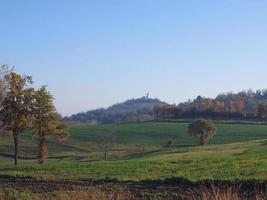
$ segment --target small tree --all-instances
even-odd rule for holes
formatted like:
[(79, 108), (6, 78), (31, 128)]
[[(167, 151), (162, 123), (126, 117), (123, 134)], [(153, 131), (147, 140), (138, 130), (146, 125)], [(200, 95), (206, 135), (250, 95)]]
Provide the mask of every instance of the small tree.
[(190, 136), (199, 137), (200, 139), (200, 145), (202, 146), (206, 145), (211, 138), (213, 138), (216, 133), (216, 127), (214, 123), (210, 120), (200, 119), (191, 123), (188, 128), (188, 132)]
[(61, 140), (65, 139), (68, 135), (67, 126), (60, 124), (60, 116), (56, 111), (56, 109), (53, 103), (53, 97), (47, 90), (45, 86), (43, 86), (35, 92), (33, 108), (33, 117), (34, 115), (33, 124), (33, 128), (37, 129), (39, 140), (39, 164), (43, 164), (48, 154), (48, 151), (45, 143), (48, 135), (52, 135)]
[(3, 118), (3, 126), (5, 127), (5, 131), (11, 132), (13, 136), (14, 142), (15, 151), (14, 160), (14, 164), (17, 165), (18, 163), (18, 157), (19, 151), (18, 146), (19, 146), (18, 142), (19, 142), (18, 138), (19, 134), (29, 128), (31, 124), (32, 118), (32, 105), (34, 94), (34, 90), (31, 86), (33, 82), (31, 77), (27, 76), (22, 76), (13, 72), (11, 72), (5, 76), (5, 80), (7, 81), (8, 85), (6, 95), (3, 101), (2, 106), (1, 114)]
[(176, 145), (176, 140), (172, 139), (169, 138), (167, 144), (166, 143), (165, 147), (170, 148), (177, 146)]
[(109, 134), (104, 134), (101, 139), (101, 145), (103, 149), (104, 153), (104, 160), (108, 160), (108, 152), (112, 146), (113, 146), (115, 141), (115, 137), (113, 133), (107, 133)]

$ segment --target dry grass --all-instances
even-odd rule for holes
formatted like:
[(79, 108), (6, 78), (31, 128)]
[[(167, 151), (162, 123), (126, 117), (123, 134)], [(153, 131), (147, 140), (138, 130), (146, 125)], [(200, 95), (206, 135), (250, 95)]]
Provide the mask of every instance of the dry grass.
[(111, 192), (107, 193), (104, 192), (99, 190), (93, 191), (84, 190), (80, 191), (74, 191), (60, 192), (52, 195), (50, 194), (46, 195), (42, 194), (36, 195), (31, 199), (34, 200), (42, 200), (46, 199), (57, 200), (127, 200), (133, 200), (135, 199), (130, 192), (124, 191), (125, 190)]
[(217, 187), (212, 185), (208, 187), (204, 185), (197, 189), (189, 189), (183, 192), (166, 191), (164, 196), (162, 195), (162, 191), (151, 191), (147, 190), (146, 192), (136, 190), (132, 191), (122, 188), (116, 188), (116, 190), (113, 190), (110, 188), (100, 186), (98, 187), (83, 188), (72, 191), (60, 191), (52, 193), (39, 193), (21, 192), (11, 189), (6, 189), (0, 190), (0, 200), (144, 200), (142, 199), (165, 200), (263, 200), (267, 199), (267, 195), (259, 190), (261, 189), (253, 189), (256, 191), (249, 191), (249, 195), (237, 187)]
[(72, 191), (60, 191), (52, 193), (39, 193), (21, 192), (11, 189), (5, 189), (0, 191), (0, 200), (125, 200), (133, 200), (135, 199), (132, 194), (132, 193), (126, 190), (118, 188), (116, 191), (109, 190), (108, 188), (97, 188), (92, 187), (92, 188), (83, 189), (79, 189)]
[(248, 191), (251, 193), (249, 195), (240, 189), (240, 188), (232, 186), (230, 187), (223, 187), (225, 186), (217, 187), (213, 185), (209, 187), (203, 186), (196, 190), (192, 190), (187, 192), (181, 196), (183, 200), (263, 200), (267, 199), (266, 194), (265, 194), (258, 189), (252, 189), (252, 191)]

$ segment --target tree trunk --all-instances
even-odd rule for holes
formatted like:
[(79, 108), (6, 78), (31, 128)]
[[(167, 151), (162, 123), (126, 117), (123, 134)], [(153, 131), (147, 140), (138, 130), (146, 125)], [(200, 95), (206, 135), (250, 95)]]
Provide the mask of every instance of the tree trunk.
[(40, 140), (39, 147), (39, 164), (43, 164), (47, 155), (47, 150), (45, 146), (45, 137), (42, 131), (43, 130), (39, 130), (39, 136)]
[(160, 112), (156, 111), (156, 121), (159, 121), (159, 113)]
[(200, 139), (200, 146), (204, 146), (206, 144), (206, 140), (204, 134), (201, 134)]
[(13, 132), (14, 145), (15, 149), (14, 156), (14, 163), (16, 167), (18, 164), (18, 133), (17, 132)]
[(45, 159), (45, 149), (44, 144), (45, 142), (43, 137), (40, 138), (39, 151), (39, 164), (43, 164)]
[(107, 146), (105, 146), (104, 151), (104, 158), (106, 162), (107, 159)]

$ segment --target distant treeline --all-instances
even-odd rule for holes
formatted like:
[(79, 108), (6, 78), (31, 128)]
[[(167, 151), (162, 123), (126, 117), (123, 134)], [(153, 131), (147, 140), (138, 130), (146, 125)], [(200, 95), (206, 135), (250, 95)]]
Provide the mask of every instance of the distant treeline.
[(153, 110), (155, 106), (162, 106), (167, 104), (157, 99), (153, 99), (145, 97), (140, 98), (128, 100), (122, 103), (116, 104), (106, 109), (103, 108), (80, 113), (72, 115), (68, 117), (64, 117), (62, 121), (69, 122), (77, 122), (95, 124), (105, 124), (118, 123), (135, 122), (150, 121), (154, 119), (154, 110)]
[(233, 119), (256, 120), (262, 120), (266, 119), (267, 115), (267, 89), (263, 90), (258, 90), (255, 92), (252, 90), (244, 91), (237, 93), (232, 93), (232, 92), (220, 94), (215, 98), (207, 98), (199, 96), (192, 101), (190, 100), (184, 103), (181, 103), (177, 105), (172, 105), (154, 106), (154, 116), (156, 120), (169, 119), (192, 119), (199, 118), (222, 119)]

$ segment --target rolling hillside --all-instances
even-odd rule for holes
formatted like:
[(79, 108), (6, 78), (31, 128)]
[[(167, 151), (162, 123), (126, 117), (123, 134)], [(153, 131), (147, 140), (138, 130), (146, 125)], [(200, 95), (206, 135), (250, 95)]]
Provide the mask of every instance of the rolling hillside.
[[(186, 134), (188, 123), (156, 122), (149, 122), (145, 123), (141, 123), (101, 125), (94, 126), (88, 125), (75, 125), (70, 129), (71, 135), (67, 141), (62, 143), (51, 139), (48, 140), (49, 158), (54, 160), (58, 159), (85, 160), (103, 160), (103, 149), (101, 145), (102, 136), (111, 133), (115, 136), (115, 141), (110, 154), (110, 159), (122, 159), (142, 156), (154, 152), (158, 152), (166, 150), (165, 146), (169, 140), (173, 140), (177, 142), (174, 148), (180, 149), (186, 147), (192, 147), (198, 145), (198, 139), (190, 137)], [(231, 124), (217, 124), (218, 131), (216, 136), (210, 142), (210, 144), (229, 144), (239, 142), (244, 142), (252, 140), (262, 140), (267, 139), (267, 125), (253, 125)], [(36, 157), (38, 150), (38, 142), (33, 133), (28, 132), (21, 135), (20, 138), (20, 154), (23, 159), (31, 159)], [(13, 142), (11, 136), (1, 137), (0, 146), (0, 158), (9, 161), (12, 156), (13, 150)]]
[[(218, 129), (218, 133), (208, 146), (202, 147), (197, 146), (198, 142), (197, 139), (189, 137), (186, 132), (188, 123), (160, 123), (150, 122), (148, 123), (141, 123), (114, 125), (82, 126), (78, 125), (71, 128), (71, 136), (67, 142), (63, 143), (52, 141), (48, 141), (49, 153), (49, 157), (45, 165), (41, 166), (37, 164), (35, 157), (37, 152), (37, 141), (32, 137), (30, 133), (26, 133), (20, 137), (20, 146), (22, 159), (18, 168), (12, 167), (12, 159), (4, 154), (0, 156), (1, 163), (0, 172), (0, 176), (27, 176), (46, 179), (72, 179), (76, 180), (85, 179), (105, 179), (107, 178), (125, 180), (152, 180), (164, 178), (178, 177), (182, 177), (194, 180), (201, 180), (210, 178), (223, 180), (228, 179), (255, 179), (266, 180), (267, 152), (266, 140), (267, 138), (267, 126), (263, 125), (217, 124)], [(116, 136), (116, 141), (108, 154), (109, 156), (109, 161), (103, 161), (103, 149), (100, 144), (102, 135), (111, 132)], [(4, 137), (0, 142), (0, 151), (7, 154), (13, 149), (12, 145), (12, 141), (10, 137)], [(166, 148), (165, 145), (169, 139), (177, 140), (177, 144), (172, 148)]]
[(64, 117), (62, 120), (66, 122), (77, 122), (93, 124), (104, 124), (128, 122), (137, 122), (153, 120), (154, 116), (153, 108), (156, 106), (162, 106), (167, 104), (157, 99), (153, 99), (144, 97), (141, 98), (128, 100), (122, 103), (115, 104), (106, 109), (103, 108), (80, 113), (72, 115), (68, 117)]

